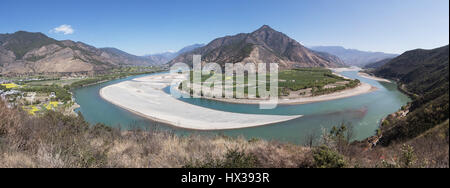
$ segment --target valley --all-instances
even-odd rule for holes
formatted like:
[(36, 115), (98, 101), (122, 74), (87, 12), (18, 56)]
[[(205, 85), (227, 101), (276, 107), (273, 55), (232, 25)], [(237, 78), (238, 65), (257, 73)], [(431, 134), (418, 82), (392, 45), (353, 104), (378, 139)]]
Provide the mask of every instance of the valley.
[[(113, 1), (109, 2), (57, 1), (21, 2), (6, 0), (2, 4), (0, 31), (0, 168), (183, 168), (149, 176), (152, 183), (170, 186), (174, 183), (198, 187), (225, 184), (229, 187), (239, 185), (263, 187), (265, 182), (239, 182), (256, 174), (263, 174), (266, 181), (276, 186), (282, 177), (298, 184), (300, 175), (292, 172), (287, 176), (267, 168), (449, 168), (449, 85), (448, 0), (398, 2), (394, 1), (235, 1)], [(209, 168), (225, 168), (224, 173)]]
[[(209, 135), (224, 134), (231, 137), (260, 138), (266, 140), (273, 140), (301, 144), (305, 143), (305, 137), (309, 134), (321, 135), (323, 128), (330, 129), (338, 122), (345, 121), (352, 124), (357, 132), (355, 139), (364, 139), (371, 136), (378, 128), (381, 119), (391, 113), (395, 112), (410, 101), (408, 97), (397, 90), (395, 83), (384, 83), (359, 77), (355, 71), (341, 72), (343, 76), (354, 79), (358, 79), (380, 89), (373, 92), (350, 97), (307, 104), (288, 105), (280, 104), (276, 109), (268, 110), (261, 110), (257, 104), (238, 104), (200, 98), (184, 98), (176, 99), (171, 97), (170, 87), (162, 87), (157, 80), (152, 82), (158, 90), (158, 96), (169, 97), (171, 101), (178, 100), (186, 103), (204, 108), (225, 112), (244, 114), (251, 116), (257, 114), (264, 115), (303, 116), (289, 121), (251, 128), (210, 131), (199, 131), (176, 128), (176, 124), (183, 124), (183, 121), (172, 121), (182, 117), (194, 118), (199, 114), (204, 117), (203, 111), (192, 111), (190, 116), (182, 112), (184, 108), (174, 108), (170, 105), (144, 105), (149, 98), (125, 97), (129, 95), (141, 96), (145, 93), (139, 93), (138, 90), (144, 91), (145, 87), (139, 86), (140, 90), (131, 89), (126, 92), (111, 92), (118, 97), (125, 96), (121, 99), (117, 98), (114, 102), (121, 102), (123, 106), (117, 106), (102, 98), (99, 93), (104, 88), (111, 87), (125, 91), (125, 87), (121, 87), (129, 84), (138, 86), (145, 83), (147, 75), (123, 79), (90, 86), (74, 90), (75, 101), (81, 106), (78, 110), (87, 121), (93, 124), (101, 123), (113, 127), (132, 130), (137, 127), (144, 129), (170, 130), (179, 135), (189, 135), (194, 134)], [(153, 117), (159, 117), (157, 110), (147, 116), (130, 109), (126, 101), (135, 101), (137, 105), (142, 105), (141, 109), (168, 108), (166, 112), (171, 114), (172, 123), (168, 122), (154, 121)], [(149, 102), (157, 102), (163, 100), (158, 97), (150, 97)], [(178, 110), (181, 113), (170, 113)], [(138, 82), (132, 80), (137, 78)], [(195, 118), (200, 120), (205, 118)], [(160, 74), (154, 76), (159, 77)], [(312, 124), (318, 126), (310, 126)]]
[[(304, 104), (344, 98), (369, 93), (376, 90), (376, 88), (366, 83), (362, 83), (358, 80), (345, 78), (338, 74), (326, 69), (320, 68), (300, 68), (278, 72), (278, 82), (277, 86), (278, 90), (277, 99), (277, 104)], [(270, 75), (266, 75), (266, 80), (262, 82), (258, 81), (259, 76), (255, 75), (254, 83), (249, 84), (249, 75), (245, 75), (240, 78), (237, 75), (228, 77), (222, 74), (212, 73), (211, 74), (203, 75), (200, 82), (197, 87), (201, 88), (211, 86), (218, 83), (222, 83), (222, 92), (214, 90), (206, 90), (209, 88), (204, 88), (195, 94), (207, 99), (239, 104), (258, 104), (262, 102), (269, 101), (269, 99), (262, 99), (259, 95), (258, 84), (266, 84), (266, 91), (271, 87)], [(191, 72), (190, 81), (186, 80), (180, 83), (178, 89), (185, 94), (190, 95), (194, 95), (193, 73)], [(230, 89), (226, 84), (226, 80), (235, 82)], [(254, 96), (249, 98), (249, 88), (254, 89)], [(225, 95), (228, 90), (230, 97), (220, 97)], [(240, 83), (235, 83), (240, 79)]]

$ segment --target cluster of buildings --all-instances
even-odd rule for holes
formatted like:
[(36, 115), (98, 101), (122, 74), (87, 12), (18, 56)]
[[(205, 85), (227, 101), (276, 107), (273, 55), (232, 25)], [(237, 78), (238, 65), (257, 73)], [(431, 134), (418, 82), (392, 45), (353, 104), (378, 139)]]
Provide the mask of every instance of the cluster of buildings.
[(7, 84), (12, 82), (8, 80), (0, 79), (0, 84)]
[(8, 91), (0, 90), (0, 100), (2, 100), (7, 101), (7, 105), (9, 109), (10, 108), (17, 105), (16, 101), (21, 99), (21, 92), (16, 90), (10, 90)]
[(0, 90), (0, 95), (4, 100), (6, 96), (11, 95), (21, 94), (21, 92), (16, 90), (12, 90), (6, 91)]
[(45, 109), (50, 110), (54, 110), (59, 106), (60, 102), (51, 100), (57, 97), (55, 92), (51, 92), (48, 94), (41, 93), (39, 94), (35, 92), (24, 92), (20, 91), (21, 86), (16, 84), (9, 80), (0, 79), (0, 86), (2, 86), (0, 89), (0, 100), (5, 101), (9, 108), (20, 106), (26, 111), (33, 115), (37, 114), (36, 113)]
[[(35, 113), (40, 111), (44, 108), (48, 109), (46, 110), (51, 110), (57, 108), (60, 103), (56, 101), (52, 101), (49, 99), (56, 98), (55, 92), (51, 92), (49, 96), (42, 96), (36, 97), (37, 93), (35, 92), (23, 92), (16, 90), (7, 90), (9, 91), (0, 90), (0, 100), (6, 101), (8, 108), (16, 107), (20, 105), (22, 105), (23, 109), (29, 112), (30, 114), (35, 115)], [(39, 102), (41, 101), (45, 101), (43, 103)]]
[(0, 85), (7, 89), (8, 90), (1, 90), (0, 88), (0, 95), (1, 99), (5, 100), (7, 97), (8, 96), (12, 95), (21, 94), (21, 92), (13, 89), (16, 85), (14, 84), (9, 80), (0, 79)]

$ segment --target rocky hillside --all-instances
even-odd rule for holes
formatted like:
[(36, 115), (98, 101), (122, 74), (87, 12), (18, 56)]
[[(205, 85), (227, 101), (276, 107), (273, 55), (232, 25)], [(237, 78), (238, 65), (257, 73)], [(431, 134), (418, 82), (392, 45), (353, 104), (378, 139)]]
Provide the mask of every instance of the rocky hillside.
[(368, 64), (363, 67), (365, 69), (373, 69), (378, 68), (386, 64), (392, 60), (394, 58), (387, 58), (385, 59), (371, 63)]
[(393, 58), (397, 56), (396, 54), (391, 54), (380, 52), (369, 52), (352, 49), (347, 49), (343, 47), (339, 46), (318, 46), (314, 47), (310, 47), (310, 49), (321, 52), (325, 52), (334, 55), (338, 57), (342, 60), (348, 65), (362, 67), (371, 63), (375, 62), (380, 61), (387, 58)]
[(243, 33), (232, 36), (228, 36), (220, 38), (214, 40), (204, 47), (195, 50), (189, 53), (182, 54), (169, 63), (172, 64), (180, 62), (192, 64), (192, 56), (195, 54), (202, 55), (202, 62), (215, 62), (223, 65), (226, 63), (277, 63), (281, 69), (289, 69), (303, 67), (336, 67), (345, 66), (340, 62), (332, 61), (332, 59), (327, 59), (316, 53), (311, 51), (303, 46), (298, 42), (282, 33), (275, 30), (266, 25), (251, 33)]
[[(398, 116), (392, 116), (387, 118), (382, 127), (383, 133), (382, 143), (388, 144), (394, 141), (400, 141), (414, 138), (422, 134), (447, 121), (448, 122), (449, 115), (449, 46), (443, 47), (431, 50), (415, 50), (409, 51), (394, 59), (388, 63), (377, 69), (372, 73), (378, 76), (397, 80), (401, 88), (410, 94), (413, 98), (413, 102), (406, 108), (402, 110), (408, 115)], [(447, 134), (448, 136), (448, 123), (447, 124)]]
[(60, 41), (50, 38), (41, 33), (33, 33), (22, 31), (11, 34), (0, 34), (0, 74), (24, 74), (47, 73), (60, 73), (75, 72), (98, 71), (104, 70), (119, 66), (145, 66), (154, 65), (156, 64), (147, 58), (135, 56), (113, 48), (109, 48), (99, 49), (80, 42), (76, 42), (68, 40)]
[(339, 65), (344, 65), (345, 67), (346, 63), (338, 57), (334, 55), (324, 52), (314, 51), (312, 49), (312, 53), (313, 52), (324, 59), (330, 62), (333, 62)]

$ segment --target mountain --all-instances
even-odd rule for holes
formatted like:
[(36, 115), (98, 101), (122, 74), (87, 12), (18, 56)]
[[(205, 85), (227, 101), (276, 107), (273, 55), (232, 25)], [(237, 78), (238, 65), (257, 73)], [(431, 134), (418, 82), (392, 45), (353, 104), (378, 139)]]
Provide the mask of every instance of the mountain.
[(332, 62), (306, 48), (296, 41), (290, 38), (284, 34), (273, 29), (266, 25), (251, 33), (243, 33), (232, 36), (228, 36), (216, 39), (205, 46), (197, 49), (191, 52), (182, 54), (168, 63), (173, 64), (179, 62), (183, 62), (192, 65), (192, 55), (202, 55), (202, 62), (214, 62), (224, 66), (225, 63), (277, 63), (281, 69), (287, 69), (303, 67), (334, 67), (345, 66), (338, 62)]
[(176, 56), (174, 58), (179, 55), (189, 52), (190, 52), (194, 50), (205, 46), (205, 44), (193, 44), (195, 45), (191, 45), (183, 48), (174, 54), (176, 54)]
[(168, 52), (156, 54), (146, 55), (145, 57), (150, 59), (154, 62), (158, 64), (165, 64), (172, 60), (176, 57), (180, 55), (185, 53), (190, 52), (198, 48), (205, 46), (204, 44), (195, 44), (193, 45), (187, 46), (176, 52)]
[(334, 55), (324, 52), (313, 51), (312, 49), (313, 52), (324, 59), (330, 62), (332, 62), (339, 65), (345, 66), (346, 64), (345, 62), (338, 57)]
[(109, 69), (120, 66), (144, 66), (155, 65), (155, 63), (146, 58), (135, 56), (113, 48), (105, 48), (99, 49), (81, 42), (76, 42), (68, 40), (60, 41), (50, 38), (41, 33), (34, 33), (21, 31), (11, 34), (0, 34), (0, 74), (25, 74), (48, 73), (61, 73), (80, 72), (99, 71)]
[(395, 54), (391, 54), (380, 52), (369, 52), (361, 51), (353, 49), (347, 49), (343, 47), (337, 46), (317, 46), (315, 47), (310, 47), (310, 49), (321, 52), (324, 52), (335, 55), (341, 59), (348, 65), (362, 67), (370, 63), (376, 62), (387, 58), (393, 58), (399, 55)]
[(392, 60), (394, 58), (387, 58), (385, 59), (371, 63), (368, 64), (363, 67), (365, 69), (369, 69), (378, 68), (386, 64)]
[(159, 63), (154, 61), (149, 61), (149, 59), (145, 57), (137, 56), (130, 54), (115, 48), (101, 48), (102, 52), (103, 51), (107, 53), (104, 55), (109, 55), (111, 59), (112, 58), (116, 60), (115, 61), (121, 62), (123, 64), (127, 65), (131, 65), (148, 66), (149, 64), (154, 65), (159, 65)]
[(165, 64), (171, 60), (176, 56), (173, 52), (166, 52), (164, 53), (163, 53), (148, 55), (143, 56), (153, 62), (157, 63), (158, 64)]
[(449, 45), (443, 47), (431, 50), (425, 50), (419, 49), (406, 52), (393, 60), (372, 72), (374, 75), (397, 80), (400, 88), (404, 90), (413, 97), (413, 101), (407, 111), (409, 112), (405, 118), (394, 118), (388, 119), (387, 124), (382, 127), (383, 133), (382, 143), (388, 144), (394, 141), (400, 141), (414, 138), (422, 134), (447, 121), (447, 136), (448, 134), (449, 104)]

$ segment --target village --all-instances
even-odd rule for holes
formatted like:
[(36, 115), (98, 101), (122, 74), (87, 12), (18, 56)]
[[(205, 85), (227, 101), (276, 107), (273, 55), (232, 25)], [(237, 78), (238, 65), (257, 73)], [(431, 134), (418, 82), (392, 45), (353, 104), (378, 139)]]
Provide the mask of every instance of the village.
[(22, 75), (0, 75), (0, 100), (6, 101), (8, 108), (13, 108), (17, 107), (22, 109), (30, 115), (37, 116), (44, 114), (49, 111), (55, 111), (60, 112), (66, 115), (78, 115), (74, 110), (80, 107), (76, 102), (71, 91), (72, 89), (116, 79), (135, 75), (151, 73), (159, 71), (164, 68), (148, 67), (126, 67), (113, 69), (103, 72), (91, 73), (87, 72), (73, 73), (61, 73), (30, 75), (26, 74)]
[(61, 112), (65, 114), (76, 114), (73, 110), (77, 108), (77, 106), (74, 99), (72, 98), (69, 100), (62, 100), (58, 98), (55, 91), (48, 89), (33, 91), (32, 87), (25, 85), (20, 85), (15, 82), (36, 81), (43, 81), (36, 78), (24, 80), (23, 79), (15, 81), (0, 79), (0, 99), (6, 102), (9, 108), (19, 107), (29, 114), (34, 116), (43, 114), (49, 110)]

